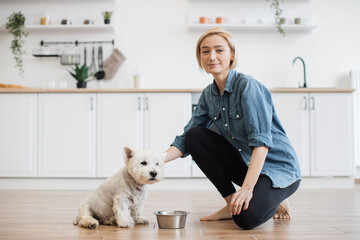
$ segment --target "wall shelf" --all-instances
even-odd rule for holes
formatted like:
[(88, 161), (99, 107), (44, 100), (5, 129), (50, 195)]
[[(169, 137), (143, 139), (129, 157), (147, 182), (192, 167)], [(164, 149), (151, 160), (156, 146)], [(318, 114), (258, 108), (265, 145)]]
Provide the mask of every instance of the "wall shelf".
[[(48, 31), (69, 31), (67, 30), (82, 31), (92, 30), (99, 31), (111, 31), (115, 30), (114, 25), (109, 24), (111, 25), (29, 25), (25, 26), (25, 31), (33, 32)], [(6, 31), (5, 27), (0, 27), (0, 32), (6, 32)]]
[[(193, 31), (200, 30), (206, 30), (213, 27), (221, 27), (228, 30), (249, 31), (276, 31), (276, 25), (274, 24), (189, 24), (189, 30), (195, 30)], [(302, 32), (310, 32), (316, 28), (318, 26), (312, 25), (298, 25), (292, 24), (294, 25), (283, 25), (283, 29), (286, 31), (293, 32), (297, 31)]]

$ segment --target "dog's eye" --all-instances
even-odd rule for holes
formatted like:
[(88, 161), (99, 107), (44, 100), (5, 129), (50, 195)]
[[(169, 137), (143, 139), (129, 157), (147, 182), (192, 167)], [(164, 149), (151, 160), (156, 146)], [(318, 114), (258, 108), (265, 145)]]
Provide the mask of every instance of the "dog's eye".
[(146, 163), (148, 162), (144, 161), (140, 163), (145, 166), (148, 164)]
[(156, 163), (156, 166), (160, 165), (158, 164), (160, 163)]

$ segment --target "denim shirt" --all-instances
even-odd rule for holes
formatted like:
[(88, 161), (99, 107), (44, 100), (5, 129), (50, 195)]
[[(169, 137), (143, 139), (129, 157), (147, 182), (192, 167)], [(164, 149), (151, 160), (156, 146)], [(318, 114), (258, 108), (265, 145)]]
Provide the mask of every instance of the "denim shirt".
[(210, 128), (213, 123), (220, 133), (236, 150), (248, 167), (254, 146), (265, 146), (269, 148), (261, 173), (268, 176), (272, 182), (272, 186), (278, 188), (285, 188), (301, 178), (300, 168), (296, 154), (283, 128), (275, 111), (270, 91), (263, 85), (250, 76), (230, 70), (223, 93), (221, 96), (215, 81), (204, 89), (201, 95), (197, 106), (189, 122), (185, 127), (182, 135), (176, 137), (174, 141), (171, 145), (176, 147), (184, 154), (183, 157), (188, 153), (185, 143), (185, 135), (188, 130), (196, 126), (201, 126)]

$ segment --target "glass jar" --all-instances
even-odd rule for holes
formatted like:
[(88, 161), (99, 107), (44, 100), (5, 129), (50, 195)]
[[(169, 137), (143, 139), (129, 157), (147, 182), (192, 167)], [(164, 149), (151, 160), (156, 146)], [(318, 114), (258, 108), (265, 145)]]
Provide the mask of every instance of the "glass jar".
[(40, 25), (50, 25), (51, 23), (50, 13), (47, 11), (45, 11), (41, 16), (40, 21)]

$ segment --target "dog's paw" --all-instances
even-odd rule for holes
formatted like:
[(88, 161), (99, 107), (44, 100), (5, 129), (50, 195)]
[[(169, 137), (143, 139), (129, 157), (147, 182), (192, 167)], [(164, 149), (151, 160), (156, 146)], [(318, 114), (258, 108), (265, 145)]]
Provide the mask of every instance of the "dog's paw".
[(148, 224), (149, 222), (148, 218), (144, 216), (138, 216), (136, 219), (136, 223), (139, 224)]
[(96, 219), (92, 218), (85, 218), (87, 219), (82, 219), (79, 223), (80, 226), (86, 228), (91, 229), (95, 229), (99, 226), (99, 222)]
[(130, 219), (124, 219), (118, 220), (117, 225), (120, 228), (129, 228), (134, 226), (134, 222), (132, 218)]

